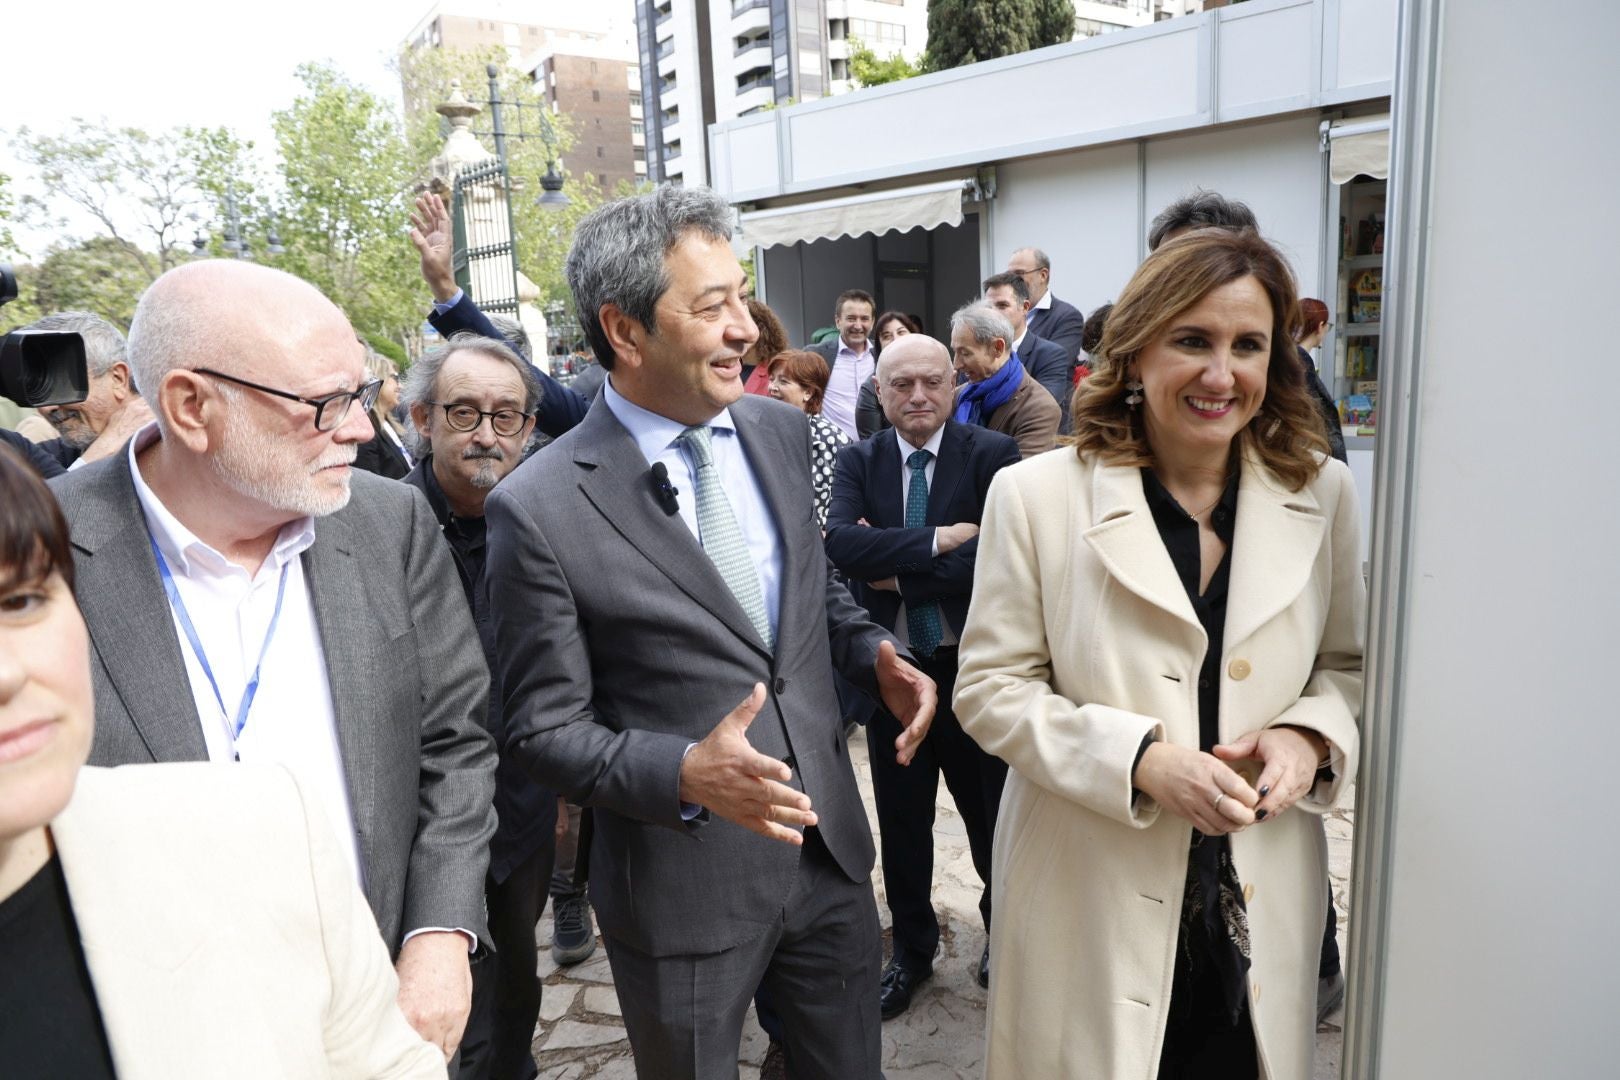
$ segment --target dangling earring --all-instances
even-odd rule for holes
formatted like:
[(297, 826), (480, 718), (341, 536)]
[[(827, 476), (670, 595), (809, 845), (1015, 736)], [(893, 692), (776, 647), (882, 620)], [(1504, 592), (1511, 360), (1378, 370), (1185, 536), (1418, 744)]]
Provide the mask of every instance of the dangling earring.
[(1125, 399), (1127, 405), (1134, 408), (1140, 405), (1143, 400), (1142, 392), (1144, 385), (1140, 380), (1132, 379), (1125, 384), (1128, 393)]

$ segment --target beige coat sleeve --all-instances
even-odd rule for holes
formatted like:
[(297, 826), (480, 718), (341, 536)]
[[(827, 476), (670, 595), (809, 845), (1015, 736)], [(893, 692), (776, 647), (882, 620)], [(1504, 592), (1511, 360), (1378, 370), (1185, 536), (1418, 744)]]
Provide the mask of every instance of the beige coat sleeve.
[(331, 1076), (340, 1078), (399, 1078), (444, 1080), (448, 1072), (443, 1054), (413, 1031), (397, 1004), (398, 981), (370, 908), (336, 844), (334, 833), (314, 800), (298, 790), (307, 835), (311, 877), (318, 906), (323, 946), (333, 987), (325, 1017), (325, 1044)]
[[(1098, 704), (1078, 705), (1052, 690), (1052, 650), (1047, 638), (1037, 540), (1015, 469), (999, 474), (990, 487), (983, 519), (971, 607), (962, 638), (954, 707), (961, 726), (988, 753), (998, 757), (1029, 780), (1058, 795), (1127, 825), (1145, 828), (1157, 819), (1158, 805), (1146, 797), (1132, 799), (1130, 773), (1143, 737), (1165, 738), (1162, 724), (1152, 717)], [(1077, 532), (1065, 531), (1071, 543), (1049, 557), (1078, 558), (1090, 553), (1072, 551), (1072, 544), (1084, 546)]]
[(1331, 779), (1320, 782), (1295, 804), (1299, 809), (1323, 814), (1337, 806), (1348, 779), (1356, 774), (1359, 752), (1359, 721), (1363, 698), (1366, 595), (1360, 561), (1359, 528), (1360, 517), (1353, 480), (1346, 465), (1331, 459), (1324, 463), (1324, 474), (1336, 478), (1338, 487), (1329, 534), (1331, 569), (1329, 607), (1312, 672), (1298, 700), (1265, 726), (1291, 725), (1317, 732), (1329, 743)]

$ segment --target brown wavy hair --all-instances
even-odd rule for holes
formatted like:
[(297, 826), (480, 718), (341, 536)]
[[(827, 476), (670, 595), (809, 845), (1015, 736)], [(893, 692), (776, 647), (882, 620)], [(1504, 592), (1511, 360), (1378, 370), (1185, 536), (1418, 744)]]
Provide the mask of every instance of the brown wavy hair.
[(784, 376), (805, 388), (809, 393), (804, 408), (806, 414), (817, 415), (821, 412), (824, 396), (830, 377), (830, 371), (826, 360), (818, 353), (805, 350), (784, 350), (771, 358), (766, 366), (768, 374), (774, 374), (779, 367), (784, 369)]
[(767, 305), (751, 296), (747, 301), (748, 310), (758, 330), (759, 336), (742, 359), (743, 364), (753, 366), (765, 364), (773, 357), (789, 347), (786, 331), (779, 319)]
[(1239, 438), (1290, 490), (1298, 491), (1316, 475), (1329, 448), (1322, 431), (1320, 414), (1308, 391), (1295, 347), (1295, 332), (1302, 323), (1295, 280), (1286, 260), (1255, 231), (1209, 228), (1187, 233), (1163, 244), (1142, 263), (1110, 311), (1091, 376), (1078, 383), (1071, 402), (1074, 435), (1067, 440), (1082, 457), (1093, 452), (1110, 464), (1150, 467), (1156, 462), (1146, 437), (1142, 408), (1126, 405), (1128, 368), (1144, 348), (1160, 339), (1180, 315), (1217, 288), (1245, 277), (1254, 276), (1269, 299), (1273, 313), (1266, 391), (1259, 408)]

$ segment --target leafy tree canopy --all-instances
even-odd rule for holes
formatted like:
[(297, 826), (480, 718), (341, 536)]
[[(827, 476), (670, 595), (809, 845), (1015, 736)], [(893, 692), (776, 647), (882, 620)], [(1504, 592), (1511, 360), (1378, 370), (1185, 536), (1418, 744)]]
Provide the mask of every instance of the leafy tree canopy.
[(895, 52), (882, 59), (864, 42), (858, 39), (851, 39), (850, 71), (854, 80), (862, 88), (899, 81), (920, 74), (920, 68), (905, 58), (903, 54)]
[(927, 70), (938, 71), (1069, 41), (1073, 38), (1075, 15), (1072, 0), (928, 0), (928, 43), (924, 63)]

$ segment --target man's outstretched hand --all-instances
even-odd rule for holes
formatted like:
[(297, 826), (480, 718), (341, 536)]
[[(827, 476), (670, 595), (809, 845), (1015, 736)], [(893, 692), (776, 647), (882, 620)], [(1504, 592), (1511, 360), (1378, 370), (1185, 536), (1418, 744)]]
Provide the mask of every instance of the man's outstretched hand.
[(878, 686), (884, 704), (903, 728), (895, 743), (897, 759), (900, 765), (909, 765), (930, 726), (938, 703), (938, 692), (935, 683), (921, 671), (901, 659), (892, 643), (887, 641), (880, 644), (875, 668)]
[(437, 302), (446, 302), (454, 296), (458, 288), (454, 278), (452, 265), (453, 243), (453, 228), (450, 216), (440, 196), (431, 192), (416, 197), (414, 211), (411, 215), (412, 228), (409, 237), (420, 254), (422, 275)]
[(704, 738), (689, 749), (681, 765), (679, 797), (682, 802), (706, 807), (710, 812), (767, 837), (798, 846), (804, 842), (800, 829), (818, 823), (808, 796), (786, 785), (793, 773), (785, 763), (758, 752), (748, 741), (745, 733), (765, 700), (765, 686), (756, 682), (751, 693)]

